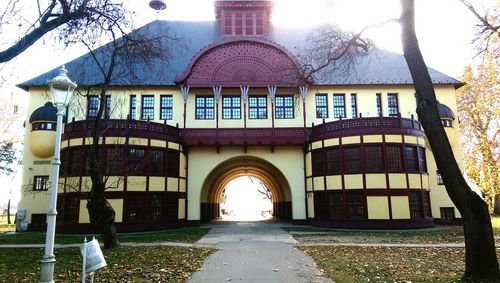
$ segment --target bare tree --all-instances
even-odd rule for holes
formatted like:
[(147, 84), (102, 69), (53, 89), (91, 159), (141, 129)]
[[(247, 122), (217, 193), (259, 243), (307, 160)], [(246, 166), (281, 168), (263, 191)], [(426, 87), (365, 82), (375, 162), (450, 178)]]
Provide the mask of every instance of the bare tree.
[(257, 192), (263, 195), (263, 199), (268, 199), (266, 200), (272, 201), (272, 194), (271, 192), (267, 187), (260, 179), (250, 176), (248, 177), (252, 184), (256, 185)]
[(477, 45), (478, 53), (480, 54), (486, 51), (488, 51), (493, 54), (499, 54), (500, 50), (500, 43), (499, 45), (500, 35), (500, 5), (498, 1), (483, 11), (479, 11), (477, 7), (473, 5), (471, 1), (465, 0), (457, 0), (459, 1), (470, 10), (472, 14), (476, 17), (478, 21), (476, 35), (472, 42)]
[(500, 281), (500, 272), (497, 260), (495, 245), (488, 207), (481, 197), (471, 190), (464, 178), (456, 160), (438, 114), (436, 97), (431, 79), (421, 53), (415, 31), (415, 21), (414, 0), (401, 0), (402, 8), (401, 21), (403, 50), (414, 84), (418, 101), (417, 112), (433, 152), (437, 167), (442, 177), (449, 196), (462, 215), (464, 231), (466, 258), (466, 267), (463, 279), (481, 282)]
[(16, 23), (18, 29), (24, 29), (23, 35), (12, 43), (8, 44), (6, 49), (0, 51), (0, 64), (9, 61), (23, 52), (46, 34), (56, 29), (62, 27), (57, 37), (65, 43), (73, 42), (80, 36), (82, 32), (87, 32), (102, 27), (103, 23), (122, 23), (127, 21), (126, 12), (122, 6), (121, 1), (113, 0), (64, 0), (36, 1), (36, 14), (31, 18), (26, 18), (25, 14), (21, 12), (20, 6), (23, 2), (16, 0), (11, 0), (0, 5), (0, 28), (7, 23)]
[(89, 162), (87, 170), (92, 181), (91, 190), (87, 205), (91, 224), (103, 237), (105, 248), (113, 248), (118, 246), (114, 223), (115, 211), (106, 199), (105, 192), (109, 187), (106, 183), (107, 178), (106, 171), (101, 168), (102, 161), (101, 146), (99, 140), (106, 130), (106, 126), (103, 122), (106, 105), (106, 98), (110, 85), (134, 79), (139, 65), (147, 68), (152, 66), (156, 58), (169, 58), (169, 50), (167, 46), (180, 43), (182, 39), (169, 35), (168, 31), (164, 31), (154, 36), (146, 36), (140, 33), (122, 34), (121, 38), (116, 37), (122, 30), (110, 26), (102, 29), (110, 35), (112, 40), (109, 44), (101, 48), (93, 49), (93, 42), (83, 41), (89, 50), (89, 56), (98, 68), (102, 81), (97, 85), (89, 85), (79, 90), (79, 94), (85, 97), (98, 96), (99, 104), (96, 117), (92, 121), (91, 131), (89, 135), (94, 140), (90, 146)]

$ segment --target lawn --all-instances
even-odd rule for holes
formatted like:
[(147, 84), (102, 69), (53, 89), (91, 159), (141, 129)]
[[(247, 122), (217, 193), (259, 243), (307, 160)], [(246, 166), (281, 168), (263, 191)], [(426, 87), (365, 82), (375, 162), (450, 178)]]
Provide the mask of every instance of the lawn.
[[(205, 228), (199, 228), (186, 228), (160, 231), (139, 233), (134, 233), (118, 234), (118, 238), (119, 242), (136, 242), (140, 243), (145, 242), (165, 242), (163, 241), (175, 242), (194, 243), (206, 234), (211, 229)], [(27, 233), (7, 234), (0, 234), (0, 244), (34, 244), (45, 243), (45, 233), (39, 232), (25, 232)], [(77, 235), (57, 234), (55, 238), (55, 244), (83, 243), (83, 238), (86, 236), (89, 240), (93, 235), (92, 234), (86, 235)], [(96, 235), (97, 241), (103, 242), (100, 236)]]
[[(206, 248), (157, 247), (124, 247), (116, 249), (103, 251), (107, 263), (106, 267), (96, 273), (94, 282), (181, 282), (188, 278), (192, 273), (201, 268), (203, 261), (215, 250)], [(0, 282), (37, 282), (40, 275), (40, 261), (44, 249), (2, 249), (0, 259)], [(55, 254), (57, 262), (55, 266), (54, 278), (56, 282), (81, 282), (81, 257), (79, 249), (75, 248), (55, 249)]]
[[(332, 246), (298, 246), (302, 250), (313, 258), (319, 268), (323, 270), (324, 275), (339, 283), (374, 282), (458, 282), (464, 271), (464, 250), (460, 248), (407, 248)], [(500, 253), (497, 249), (497, 255), (500, 259)]]

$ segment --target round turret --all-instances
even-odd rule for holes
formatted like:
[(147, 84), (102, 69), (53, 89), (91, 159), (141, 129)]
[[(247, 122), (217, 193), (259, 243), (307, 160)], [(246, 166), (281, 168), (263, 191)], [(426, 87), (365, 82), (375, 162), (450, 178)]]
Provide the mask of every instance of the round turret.
[(37, 108), (31, 115), (29, 120), (30, 126), (31, 124), (30, 140), (29, 144), (31, 152), (38, 157), (43, 158), (48, 158), (53, 156), (54, 151), (55, 133), (56, 129), (57, 113), (57, 109), (51, 102), (47, 102), (44, 106)]
[(453, 120), (455, 120), (455, 116), (453, 111), (446, 105), (438, 102), (438, 112), (449, 141), (452, 146), (455, 146), (457, 143), (456, 133), (453, 128)]

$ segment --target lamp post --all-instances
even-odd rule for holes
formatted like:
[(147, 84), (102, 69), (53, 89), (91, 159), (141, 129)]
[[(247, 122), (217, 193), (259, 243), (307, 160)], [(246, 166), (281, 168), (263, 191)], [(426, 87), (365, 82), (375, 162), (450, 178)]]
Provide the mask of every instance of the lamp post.
[(55, 261), (54, 250), (54, 241), (56, 221), (57, 211), (56, 209), (59, 173), (60, 161), (60, 154), (62, 127), (63, 117), (66, 107), (77, 84), (70, 80), (67, 76), (67, 71), (63, 65), (59, 71), (59, 75), (50, 80), (48, 83), (49, 88), (53, 95), (55, 105), (57, 109), (57, 118), (54, 156), (52, 166), (49, 208), (47, 215), (47, 227), (45, 247), (45, 253), (41, 261), (41, 272), (40, 281), (41, 283), (54, 282), (53, 277)]

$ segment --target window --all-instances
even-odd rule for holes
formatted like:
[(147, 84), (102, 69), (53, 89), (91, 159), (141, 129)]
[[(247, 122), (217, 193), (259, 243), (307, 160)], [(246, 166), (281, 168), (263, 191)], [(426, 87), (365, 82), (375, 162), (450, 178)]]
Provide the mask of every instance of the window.
[(441, 207), (440, 210), (441, 218), (440, 218), (442, 222), (448, 222), (456, 220), (455, 219), (454, 207)]
[(399, 146), (387, 146), (386, 151), (387, 149), (387, 153), (388, 171), (391, 172), (398, 172), (403, 171), (402, 160), (401, 147)]
[(421, 147), (418, 147), (418, 152), (419, 164), (419, 168), (420, 172), (425, 173), (427, 173), (426, 158), (425, 152), (425, 148)]
[(436, 174), (437, 184), (440, 185), (444, 185), (444, 183), (441, 175), (438, 170), (436, 170)]
[(366, 146), (365, 148), (366, 160), (366, 171), (371, 172), (379, 172), (384, 171), (383, 157), (382, 152), (382, 147), (380, 146)]
[(212, 96), (196, 96), (196, 103), (195, 118), (201, 120), (207, 120), (214, 119), (214, 97)]
[(141, 112), (141, 119), (144, 120), (153, 120), (154, 118), (154, 96), (152, 95), (144, 95), (143, 97), (142, 95)]
[(122, 175), (123, 173), (124, 155), (124, 148), (122, 147), (109, 147), (107, 148), (106, 149), (106, 164), (107, 164), (106, 168), (108, 172), (106, 173), (109, 175)]
[(360, 152), (360, 148), (358, 147), (346, 147), (343, 149), (344, 153), (344, 171), (347, 172), (357, 172), (361, 171)]
[(106, 106), (104, 110), (104, 117), (107, 119), (109, 119), (111, 114), (111, 97), (110, 95), (106, 95), (105, 100), (105, 104)]
[(452, 125), (452, 120), (447, 119), (443, 119), (441, 120), (442, 122), (443, 127), (450, 127), (451, 129)]
[(56, 131), (56, 123), (50, 122), (36, 122), (32, 123), (32, 131), (42, 130), (55, 131)]
[(34, 212), (31, 216), (31, 224), (30, 231), (45, 232), (46, 232), (47, 228), (47, 214), (34, 214)]
[(328, 105), (327, 94), (316, 94), (316, 118), (328, 118)]
[(358, 117), (357, 104), (357, 95), (354, 93), (352, 93), (351, 96), (351, 111), (352, 117), (353, 119)]
[(334, 118), (337, 118), (346, 117), (345, 100), (345, 95), (343, 94), (334, 94), (333, 98), (334, 110)]
[(74, 224), (78, 223), (79, 215), (79, 200), (77, 196), (66, 196), (65, 198), (64, 205), (64, 209), (63, 218), (64, 223), (70, 223)]
[(365, 215), (365, 204), (364, 197), (362, 192), (347, 192), (347, 197), (348, 213), (349, 217), (354, 218), (363, 218)]
[(70, 151), (70, 155), (68, 165), (68, 176), (81, 176), (84, 171), (84, 157), (81, 149), (73, 149), (71, 150)]
[(124, 214), (125, 221), (142, 221), (144, 218), (144, 194), (140, 193), (127, 193), (125, 205), (125, 209)]
[(45, 176), (34, 176), (33, 186), (33, 190), (36, 191), (47, 191), (49, 188), (49, 176), (43, 175)]
[(241, 119), (241, 100), (239, 96), (224, 96), (222, 100), (222, 118), (225, 119)]
[(328, 175), (341, 173), (342, 167), (340, 152), (340, 148), (329, 148), (331, 149), (327, 149), (327, 173)]
[(276, 96), (275, 99), (275, 118), (278, 119), (293, 119), (294, 117), (294, 105), (293, 96), (289, 95), (285, 96)]
[(388, 96), (388, 113), (390, 117), (397, 117), (399, 112), (398, 103), (398, 94), (393, 93), (389, 93)]
[(342, 192), (329, 192), (329, 198), (330, 218), (342, 218), (343, 216), (343, 203)]
[(406, 171), (410, 171), (414, 172), (419, 171), (418, 165), (418, 161), (416, 147), (412, 146), (405, 146), (404, 149), (404, 154)]
[(249, 99), (249, 119), (267, 119), (267, 97), (265, 96), (250, 96)]
[(225, 35), (264, 35), (264, 13), (261, 11), (252, 11), (240, 12), (224, 11), (222, 17), (222, 33)]
[(381, 93), (377, 93), (376, 96), (376, 102), (377, 112), (377, 116), (382, 117), (383, 115), (382, 108), (382, 104)]
[(314, 194), (314, 198), (315, 218), (322, 219), (326, 219), (343, 218), (343, 203), (342, 192), (338, 191), (334, 192), (330, 191), (316, 191)]
[(173, 112), (173, 97), (170, 95), (162, 95), (160, 98), (160, 120), (172, 120)]
[(89, 96), (87, 99), (87, 119), (93, 119), (97, 117), (98, 112), (99, 100), (98, 96)]
[(223, 34), (226, 35), (231, 35), (232, 33), (232, 17), (233, 13), (228, 11), (224, 11), (223, 30)]
[(150, 166), (149, 171), (150, 175), (154, 175), (159, 176), (163, 175), (164, 163), (164, 151), (159, 149), (151, 149), (150, 152)]
[(160, 193), (154, 193), (149, 195), (148, 202), (148, 209), (147, 218), (146, 220), (150, 222), (158, 222), (161, 220), (162, 200), (162, 194)]
[(429, 191), (423, 191), (422, 194), (422, 205), (423, 209), (424, 217), (432, 217), (430, 202), (430, 196)]
[(134, 119), (133, 120), (137, 119), (136, 106), (137, 102), (136, 99), (136, 95), (131, 95), (130, 98), (130, 109), (129, 114), (130, 119)]
[(144, 170), (144, 163), (145, 151), (144, 149), (134, 148), (130, 148), (129, 151), (129, 171), (131, 175), (141, 175), (145, 173)]
[(420, 218), (422, 217), (421, 204), (421, 196), (420, 192), (416, 191), (410, 191), (409, 199), (410, 205), (410, 214), (411, 218)]
[(171, 177), (179, 177), (180, 156), (180, 152), (176, 150), (171, 149), (167, 149), (167, 169), (166, 176)]
[(319, 176), (324, 175), (324, 167), (323, 150), (316, 150), (312, 152), (312, 172), (313, 176)]

